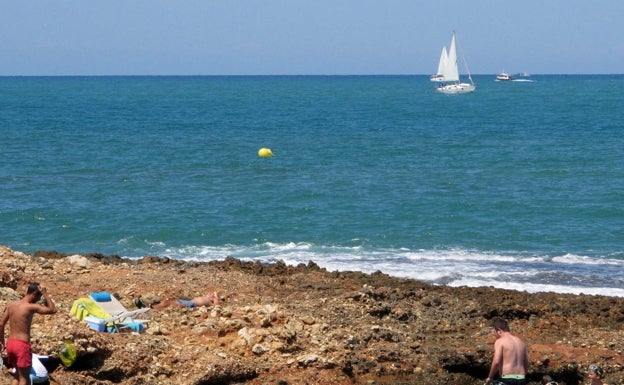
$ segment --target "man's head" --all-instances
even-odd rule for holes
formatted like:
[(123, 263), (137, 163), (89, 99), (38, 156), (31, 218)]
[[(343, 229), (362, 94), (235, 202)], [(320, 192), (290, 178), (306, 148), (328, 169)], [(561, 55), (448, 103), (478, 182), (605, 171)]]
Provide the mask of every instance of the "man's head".
[(505, 320), (501, 319), (496, 319), (493, 324), (494, 334), (498, 337), (499, 337), (505, 332), (510, 332), (510, 329), (508, 324)]
[(593, 364), (589, 366), (589, 372), (593, 372), (598, 378), (602, 378), (603, 373), (602, 369), (598, 366), (594, 364)]
[(497, 329), (508, 332), (510, 331), (509, 325), (508, 325), (507, 321), (506, 321), (502, 319), (498, 319), (494, 321), (493, 326), (494, 329)]
[(28, 295), (32, 295), (36, 302), (40, 299), (41, 299), (42, 294), (40, 290), (40, 284), (37, 282), (31, 282), (28, 287), (27, 290), (26, 294)]

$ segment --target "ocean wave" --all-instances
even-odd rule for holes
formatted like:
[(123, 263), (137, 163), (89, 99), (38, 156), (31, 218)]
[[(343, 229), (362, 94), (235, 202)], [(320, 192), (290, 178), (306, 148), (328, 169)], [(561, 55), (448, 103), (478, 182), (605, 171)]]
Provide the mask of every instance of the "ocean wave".
[(624, 266), (624, 260), (602, 257), (591, 257), (572, 254), (552, 255), (540, 255), (518, 252), (488, 252), (458, 248), (433, 250), (383, 249), (367, 249), (361, 246), (350, 247), (312, 244), (305, 242), (294, 242), (280, 243), (266, 242), (250, 246), (233, 245), (215, 246), (190, 246), (175, 248), (167, 247), (163, 244), (153, 244), (152, 248), (160, 248), (160, 254), (175, 259), (199, 261), (222, 260), (228, 257), (234, 257), (246, 261), (259, 261), (263, 263), (272, 263), (280, 261), (293, 266), (313, 262), (329, 271), (361, 271), (365, 273), (382, 272), (395, 277), (413, 279), (439, 285), (480, 287), (489, 286), (531, 292), (548, 292), (624, 296), (624, 280), (612, 277), (613, 266)]
[(529, 292), (527, 293), (552, 292), (562, 294), (571, 294), (602, 295), (620, 297), (624, 297), (624, 288), (600, 287), (588, 287), (557, 284), (524, 283), (516, 282), (502, 282), (482, 281), (475, 279), (462, 279), (447, 283), (448, 286), (457, 287), (467, 286), (468, 287), (479, 287), (488, 286), (497, 288)]

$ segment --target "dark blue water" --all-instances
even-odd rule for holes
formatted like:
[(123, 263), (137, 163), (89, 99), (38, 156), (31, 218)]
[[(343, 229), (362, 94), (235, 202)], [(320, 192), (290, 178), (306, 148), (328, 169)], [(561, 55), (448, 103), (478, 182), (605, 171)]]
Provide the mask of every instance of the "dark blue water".
[[(294, 265), (312, 260), (330, 270), (384, 271), (388, 274), (450, 285), (488, 285), (532, 291), (603, 293), (624, 296), (624, 98), (624, 76), (532, 76), (521, 82), (494, 82), (494, 76), (476, 76), (477, 92), (467, 95), (439, 95), (425, 76), (264, 77), (0, 77), (0, 242), (20, 251), (53, 250), (66, 253), (98, 252), (133, 257), (152, 255), (201, 260), (222, 259), (228, 256), (266, 261), (283, 260)], [(257, 152), (262, 147), (271, 148), (275, 156), (261, 159)]]

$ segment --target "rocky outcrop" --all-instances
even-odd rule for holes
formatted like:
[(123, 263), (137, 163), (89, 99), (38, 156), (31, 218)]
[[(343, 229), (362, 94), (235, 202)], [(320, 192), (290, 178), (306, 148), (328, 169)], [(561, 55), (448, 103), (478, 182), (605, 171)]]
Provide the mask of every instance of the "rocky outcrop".
[[(536, 384), (543, 374), (549, 374), (561, 383), (572, 385), (584, 381), (586, 368), (592, 362), (603, 366), (608, 384), (624, 383), (622, 323), (624, 319), (624, 300), (620, 298), (546, 293), (534, 294), (490, 288), (455, 288), (428, 285), (418, 281), (393, 278), (381, 273), (327, 272), (313, 263), (294, 267), (279, 263), (268, 265), (244, 262), (234, 259), (208, 263), (186, 262), (148, 256), (138, 261), (96, 254), (64, 255), (48, 251), (30, 255), (0, 247), (0, 307), (23, 295), (28, 282), (34, 280), (46, 285), (59, 310), (55, 316), (35, 316), (32, 329), (32, 345), (37, 353), (56, 355), (65, 339), (73, 340), (78, 350), (78, 359), (70, 368), (63, 367), (58, 358), (51, 359), (53, 379), (63, 384), (367, 384), (482, 384), (488, 372), (493, 349), (492, 320), (499, 317), (506, 318), (512, 326), (512, 331), (527, 341), (532, 363), (529, 379)], [(150, 310), (148, 328), (144, 333), (97, 333), (68, 313), (74, 300), (92, 291), (111, 291), (127, 308), (133, 308), (135, 297), (149, 303), (168, 298), (187, 298), (217, 290), (222, 300), (221, 305), (206, 308)]]

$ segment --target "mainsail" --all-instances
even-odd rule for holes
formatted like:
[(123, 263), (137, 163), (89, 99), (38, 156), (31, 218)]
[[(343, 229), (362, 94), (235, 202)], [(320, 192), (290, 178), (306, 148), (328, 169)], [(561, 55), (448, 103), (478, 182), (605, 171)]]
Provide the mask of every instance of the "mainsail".
[(443, 75), (444, 73), (444, 79), (448, 82), (459, 81), (459, 73), (457, 60), (456, 45), (455, 33), (453, 32), (452, 38), (445, 65)]

